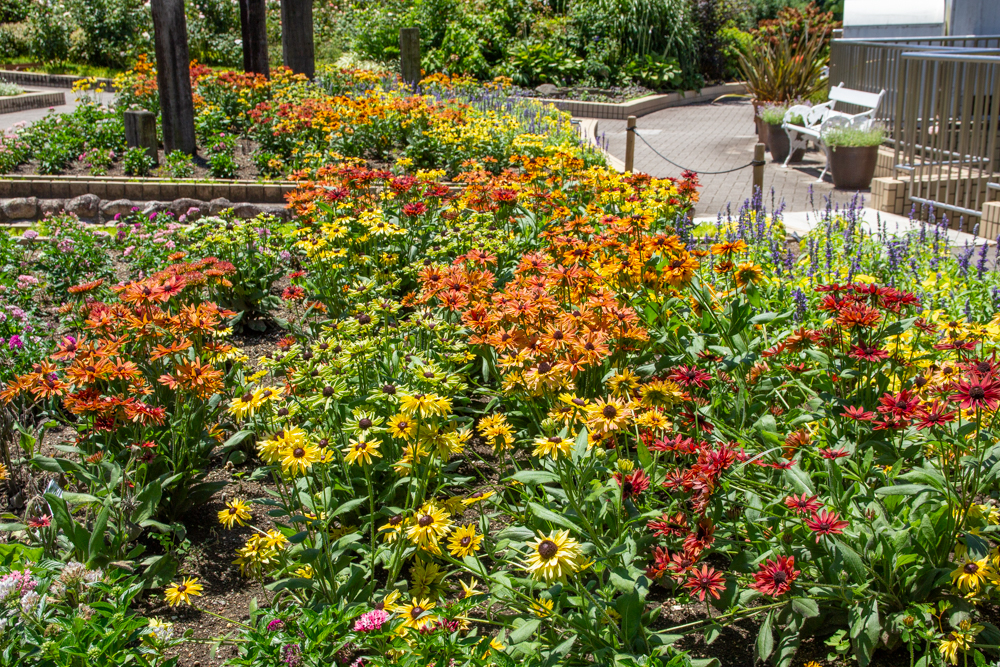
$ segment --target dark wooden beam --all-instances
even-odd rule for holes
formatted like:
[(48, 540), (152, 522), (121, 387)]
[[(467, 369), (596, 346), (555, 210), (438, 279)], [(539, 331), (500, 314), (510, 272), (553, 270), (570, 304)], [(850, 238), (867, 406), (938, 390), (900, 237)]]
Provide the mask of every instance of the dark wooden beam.
[(184, 0), (152, 0), (151, 5), (153, 21), (158, 84), (160, 100), (164, 149), (167, 154), (177, 149), (194, 156), (196, 149), (193, 100), (190, 78), (190, 62), (184, 6)]
[(282, 49), (284, 65), (297, 74), (303, 74), (312, 79), (315, 73), (313, 22), (313, 0), (282, 0), (281, 5), (282, 35)]
[(266, 0), (239, 0), (242, 40), (243, 62), (244, 71), (250, 73), (257, 73), (270, 76), (266, 24)]

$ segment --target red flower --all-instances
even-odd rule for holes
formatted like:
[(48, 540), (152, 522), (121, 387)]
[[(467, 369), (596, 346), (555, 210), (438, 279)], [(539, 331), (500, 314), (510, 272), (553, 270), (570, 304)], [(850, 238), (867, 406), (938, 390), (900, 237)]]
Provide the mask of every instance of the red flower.
[(650, 485), (650, 479), (642, 469), (637, 469), (627, 475), (617, 472), (614, 474), (614, 478), (621, 487), (623, 499), (630, 498), (635, 498), (644, 491), (648, 489)]
[(879, 413), (895, 419), (904, 418), (908, 419), (912, 417), (921, 400), (908, 390), (903, 390), (897, 394), (887, 393), (879, 399), (879, 405), (877, 409)]
[(764, 594), (775, 597), (785, 594), (791, 589), (791, 585), (801, 572), (794, 569), (794, 556), (778, 556), (776, 561), (768, 560), (760, 566), (760, 571), (754, 574), (754, 582), (750, 587)]
[(879, 348), (862, 343), (852, 347), (848, 355), (854, 359), (872, 362), (877, 362), (882, 361), (888, 358), (888, 352)]
[(305, 294), (305, 290), (299, 286), (289, 286), (283, 291), (282, 298), (286, 300), (300, 300), (304, 298)]
[(824, 458), (831, 460), (850, 456), (850, 453), (843, 448), (832, 449), (828, 448), (819, 449), (820, 455)]
[(808, 527), (816, 534), (816, 542), (818, 543), (823, 535), (841, 534), (845, 528), (849, 525), (849, 522), (841, 520), (838, 513), (823, 510), (817, 513), (814, 513), (811, 519), (805, 522)]
[(46, 527), (50, 526), (51, 522), (51, 517), (48, 515), (42, 515), (35, 518), (28, 519), (28, 526), (32, 528), (39, 528)]
[(785, 498), (784, 503), (787, 507), (800, 514), (807, 515), (814, 513), (821, 507), (821, 503), (817, 500), (818, 496), (807, 497), (805, 493), (800, 496), (791, 495)]
[(939, 426), (954, 420), (956, 412), (948, 411), (946, 406), (935, 400), (930, 407), (920, 407), (917, 412), (917, 416), (918, 422), (917, 426), (918, 430), (929, 428), (935, 426)]
[(401, 212), (410, 217), (416, 217), (427, 212), (427, 206), (422, 202), (412, 202), (404, 205)]
[(713, 568), (707, 565), (703, 564), (700, 569), (696, 568), (690, 573), (687, 581), (685, 582), (684, 587), (690, 590), (692, 594), (697, 593), (700, 601), (706, 600), (706, 594), (710, 594), (716, 599), (720, 598), (719, 593), (725, 589), (725, 578)]
[(971, 373), (968, 378), (958, 381), (955, 392), (951, 396), (952, 400), (959, 401), (962, 409), (977, 409), (984, 408), (995, 411), (1000, 403), (1000, 384), (990, 375), (981, 375), (977, 373)]
[(874, 413), (866, 411), (863, 407), (849, 406), (844, 411), (843, 415), (850, 419), (858, 421), (872, 421), (876, 417)]
[(682, 365), (672, 370), (668, 375), (669, 379), (684, 387), (696, 386), (702, 388), (707, 388), (705, 382), (711, 379), (711, 375), (693, 366)]
[(657, 536), (660, 537), (681, 536), (687, 532), (687, 518), (683, 512), (678, 512), (671, 517), (666, 514), (662, 515), (660, 519), (648, 521), (647, 527)]

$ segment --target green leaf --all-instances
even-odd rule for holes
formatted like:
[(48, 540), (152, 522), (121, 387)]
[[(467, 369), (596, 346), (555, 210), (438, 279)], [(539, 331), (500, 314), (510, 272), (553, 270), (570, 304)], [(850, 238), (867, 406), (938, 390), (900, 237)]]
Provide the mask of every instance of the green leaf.
[(509, 479), (519, 482), (526, 485), (551, 483), (559, 480), (557, 475), (548, 471), (528, 470), (523, 470), (512, 475)]
[(510, 644), (519, 644), (529, 639), (535, 632), (541, 623), (541, 619), (530, 619), (517, 628), (510, 634), (509, 638)]
[(95, 520), (88, 545), (88, 553), (87, 564), (89, 565), (97, 559), (104, 559), (105, 543), (104, 536), (110, 515), (110, 505), (105, 505)]
[(861, 556), (852, 548), (839, 540), (836, 542), (837, 548), (843, 559), (845, 566), (852, 576), (855, 582), (863, 582), (869, 580), (868, 574)]
[(533, 515), (538, 518), (544, 521), (567, 528), (573, 531), (579, 531), (578, 527), (564, 515), (549, 510), (533, 502), (529, 502), (528, 505)]
[(237, 446), (244, 440), (254, 434), (254, 431), (250, 430), (240, 430), (228, 439), (226, 441), (223, 445), (224, 449)]
[(935, 491), (932, 487), (920, 484), (902, 484), (876, 489), (875, 494), (881, 496), (908, 496), (917, 495), (926, 491)]
[(773, 622), (773, 609), (766, 616), (760, 628), (756, 643), (757, 655), (762, 662), (766, 662), (773, 651), (774, 647)]
[(820, 612), (818, 604), (815, 600), (806, 598), (797, 598), (792, 600), (792, 607), (794, 611), (804, 618), (810, 618), (818, 616)]
[(642, 626), (641, 621), (644, 604), (637, 591), (632, 591), (631, 593), (619, 597), (616, 602), (616, 607), (621, 617), (620, 623), (623, 637), (625, 641), (634, 646), (638, 643), (638, 639), (642, 632)]
[(339, 506), (330, 516), (330, 518), (336, 518), (343, 514), (349, 512), (367, 502), (367, 497), (363, 498), (359, 498), (348, 501)]

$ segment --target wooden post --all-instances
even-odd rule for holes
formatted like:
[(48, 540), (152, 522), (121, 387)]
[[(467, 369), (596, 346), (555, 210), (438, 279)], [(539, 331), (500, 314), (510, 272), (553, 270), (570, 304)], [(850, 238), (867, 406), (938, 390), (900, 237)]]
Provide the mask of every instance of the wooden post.
[(242, 36), (243, 68), (246, 73), (258, 73), (269, 77), (269, 69), (266, 24), (266, 9), (265, 0), (239, 0), (240, 17)]
[(627, 119), (626, 146), (625, 163), (625, 173), (632, 173), (634, 164), (635, 142), (635, 135), (634, 130), (636, 126), (636, 116), (629, 116)]
[(402, 79), (415, 90), (419, 84), (421, 77), (420, 28), (401, 28), (399, 33), (400, 49), (400, 64)]
[(753, 189), (751, 197), (763, 192), (763, 181), (765, 161), (765, 144), (757, 142), (754, 150), (753, 173)]
[(156, 164), (158, 164), (158, 144), (156, 132), (156, 121), (154, 113), (144, 110), (125, 110), (124, 115), (124, 125), (127, 147), (143, 147)]
[(190, 63), (184, 7), (184, 0), (152, 0), (151, 4), (154, 32), (158, 84), (160, 99), (164, 147), (166, 153), (178, 150), (194, 156), (196, 149), (193, 101), (190, 78)]
[(297, 74), (303, 74), (312, 79), (315, 73), (313, 22), (313, 0), (282, 0), (281, 6), (283, 64)]

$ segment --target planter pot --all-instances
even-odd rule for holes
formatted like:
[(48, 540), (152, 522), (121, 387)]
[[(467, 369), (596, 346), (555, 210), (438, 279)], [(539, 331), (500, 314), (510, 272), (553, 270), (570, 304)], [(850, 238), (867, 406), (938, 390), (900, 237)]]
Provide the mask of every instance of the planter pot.
[[(790, 147), (790, 143), (788, 135), (780, 124), (771, 125), (765, 124), (768, 149), (770, 151), (773, 161), (777, 163), (784, 163), (789, 153)], [(800, 148), (795, 150), (791, 158), (790, 162), (800, 162), (804, 154), (804, 149)]]
[(879, 146), (875, 146), (850, 147), (844, 146), (829, 148), (829, 165), (833, 182), (836, 188), (848, 190), (869, 190), (876, 166)]

